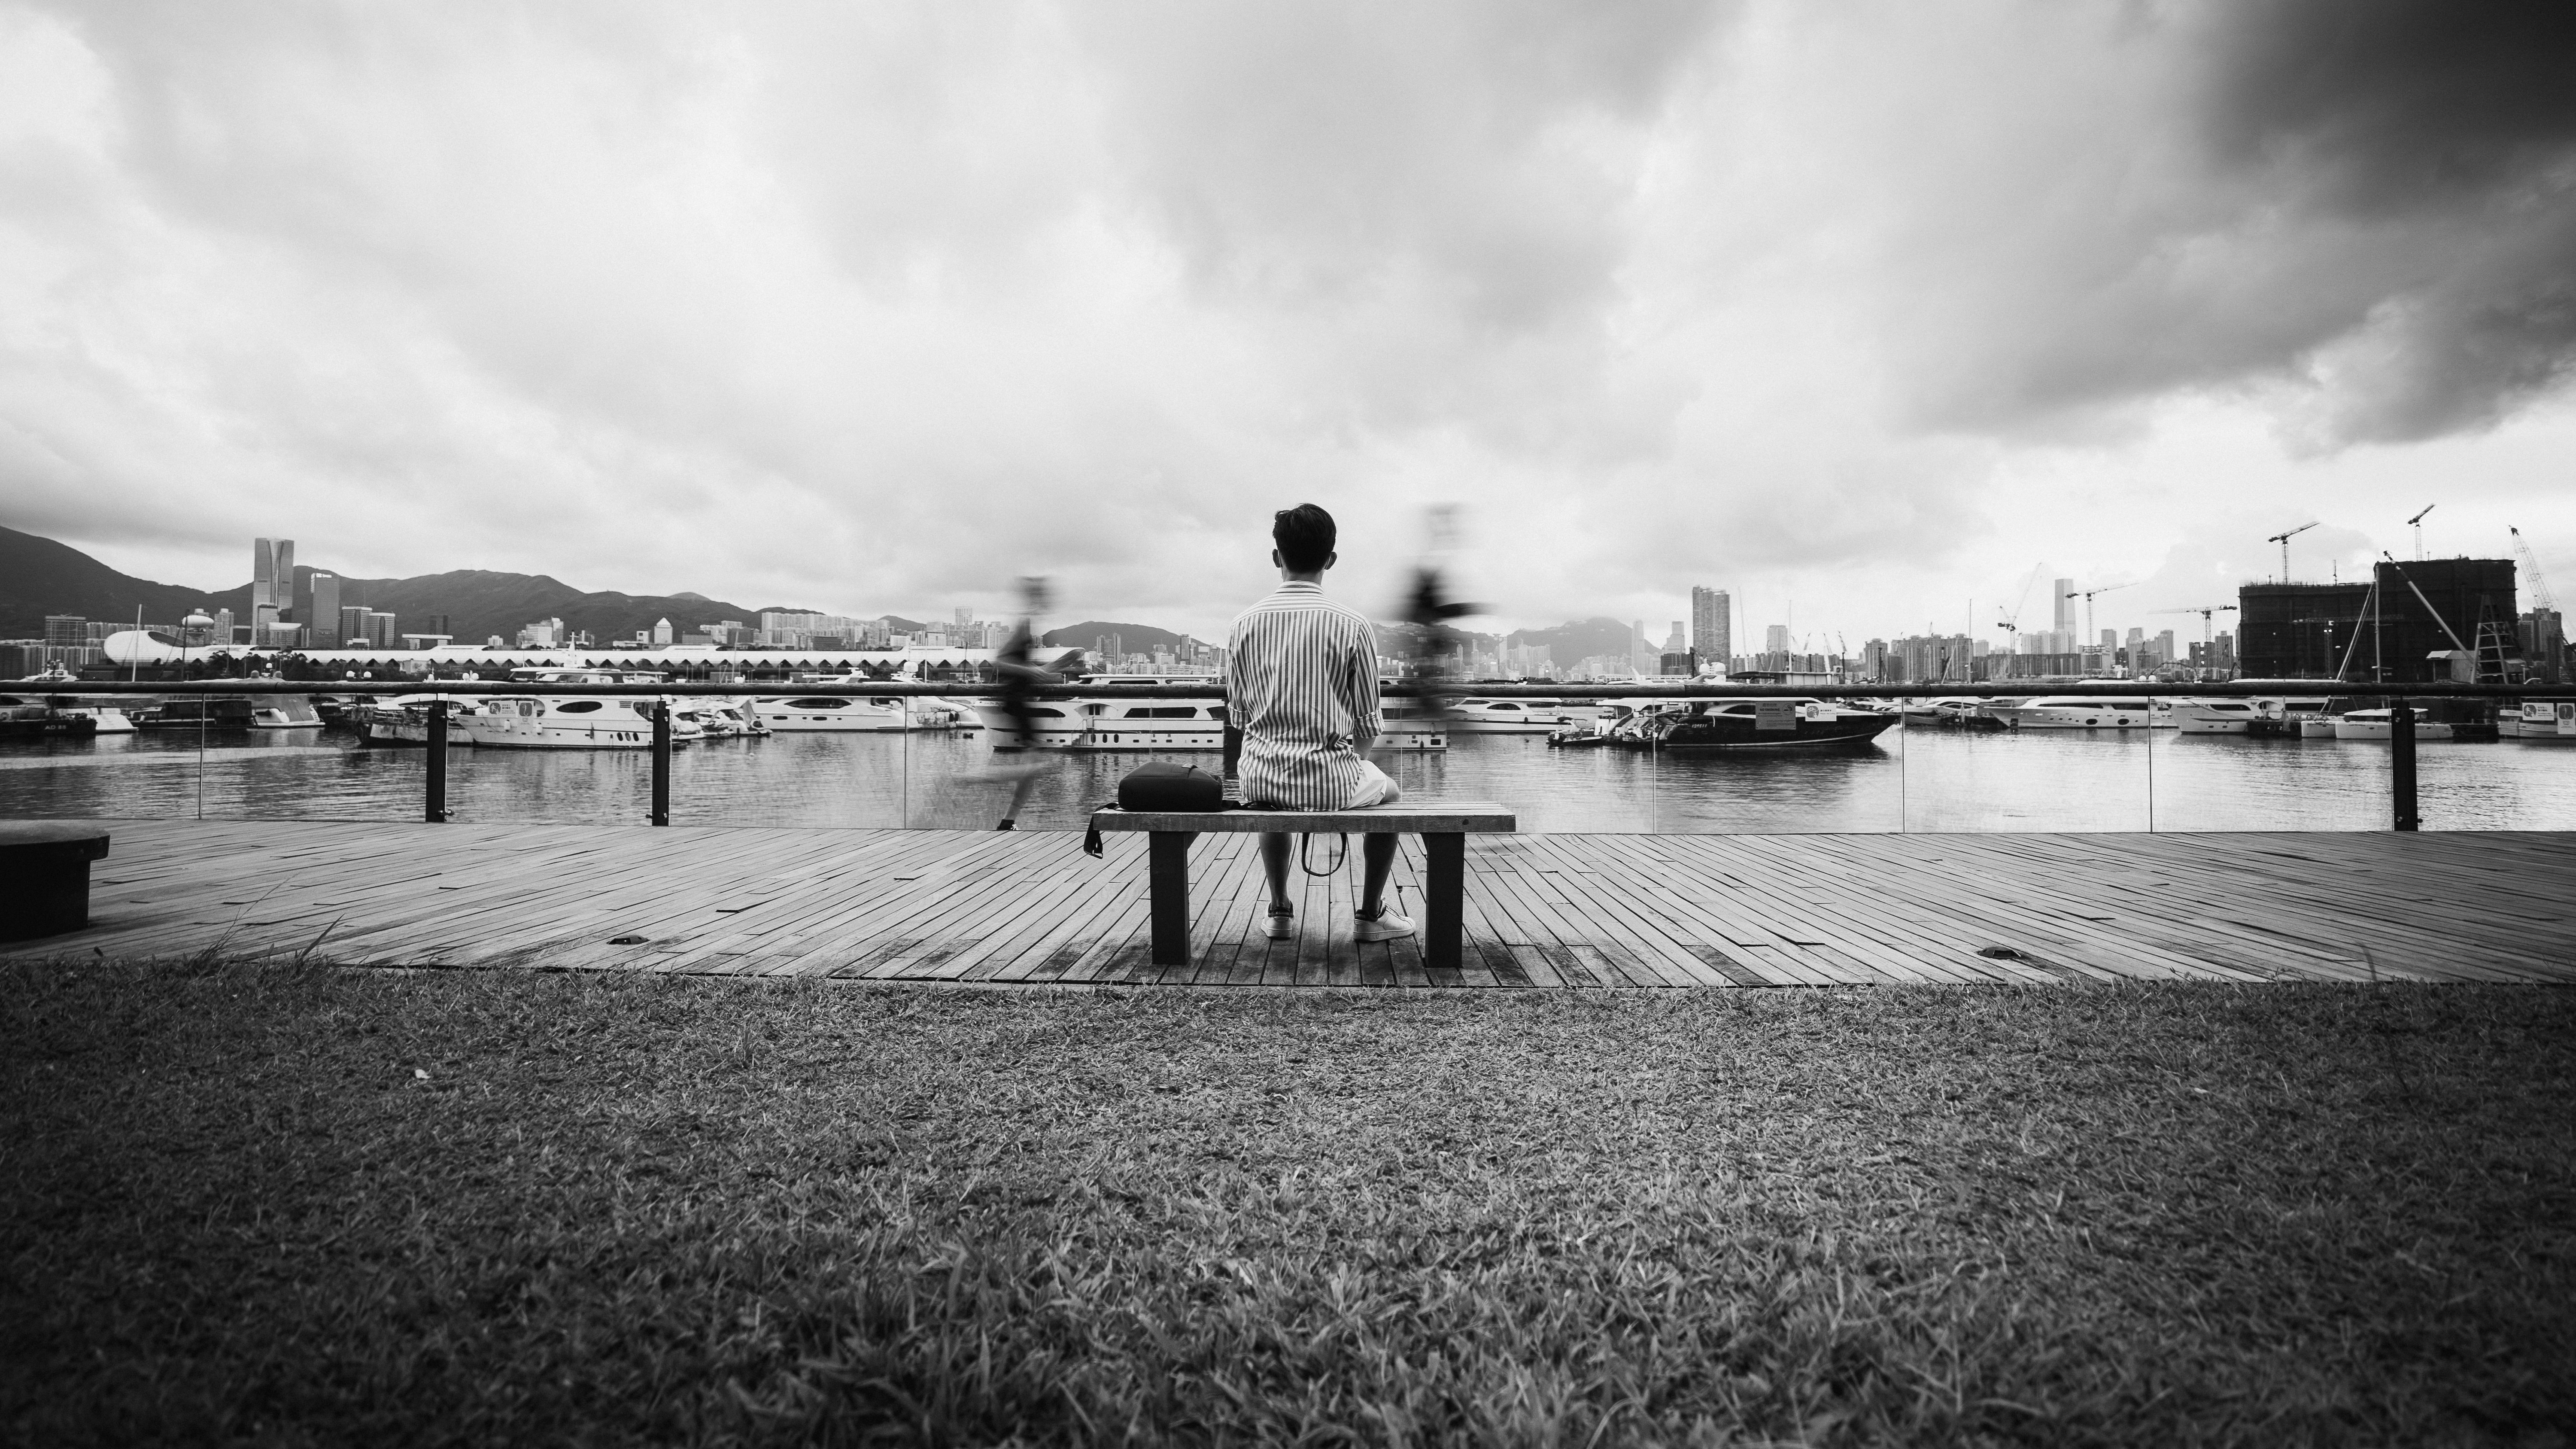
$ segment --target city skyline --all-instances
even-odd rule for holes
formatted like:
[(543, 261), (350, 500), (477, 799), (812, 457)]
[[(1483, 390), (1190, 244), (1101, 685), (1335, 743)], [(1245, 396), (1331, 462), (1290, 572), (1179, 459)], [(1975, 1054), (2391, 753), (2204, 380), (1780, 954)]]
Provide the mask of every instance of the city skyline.
[(1269, 510), (1310, 497), (1343, 519), (1342, 597), (1391, 615), (1436, 503), (1460, 503), (1455, 592), (1501, 606), (1488, 633), (1582, 617), (1668, 620), (1697, 584), (1727, 588), (1744, 623), (1860, 640), (1913, 618), (1985, 637), (2034, 569), (2105, 595), (2099, 623), (2140, 627), (2278, 571), (2272, 536), (2301, 525), (2292, 572), (2321, 583), (2412, 552), (2419, 510), (2430, 554), (2506, 557), (2509, 526), (2576, 578), (2576, 416), (2566, 384), (2576, 336), (2554, 291), (2576, 216), (2576, 127), (2566, 18), (2507, 5), (2442, 16), (2402, 6), (1812, 7), (1758, 0), (1741, 7), (1339, 8), (1157, 15), (1058, 7), (558, 14), (509, 27), (458, 10), (226, 19), (26, 4), (0, 10), (0, 161), (48, 181), (0, 196), (11, 252), (0, 373), (0, 521), (93, 550), (134, 574), (235, 586), (239, 537), (333, 538), (328, 564), (358, 577), (477, 567), (844, 609), (1006, 612), (1017, 575), (1052, 577), (1059, 613), (1209, 632), (1265, 587)]

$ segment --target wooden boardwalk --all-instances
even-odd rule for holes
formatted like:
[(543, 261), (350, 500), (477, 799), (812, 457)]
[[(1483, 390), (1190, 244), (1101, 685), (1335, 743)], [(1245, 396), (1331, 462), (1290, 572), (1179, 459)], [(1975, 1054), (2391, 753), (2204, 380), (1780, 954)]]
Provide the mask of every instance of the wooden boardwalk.
[[(2576, 970), (2576, 834), (1559, 835), (1469, 838), (1465, 968), (1428, 974), (1413, 941), (1354, 947), (1348, 923), (1356, 863), (1336, 877), (1299, 878), (1301, 935), (1273, 944), (1260, 931), (1262, 892), (1255, 836), (1203, 836), (1193, 849), (1193, 963), (1166, 969), (1148, 963), (1143, 836), (1113, 836), (1098, 862), (1065, 833), (119, 820), (110, 858), (95, 866), (89, 931), (5, 948), (16, 956), (104, 953), (118, 958), (305, 952), (351, 965), (542, 968), (915, 981), (1303, 986), (1636, 987), (2108, 982), (2116, 979), (2572, 981)], [(1420, 844), (1408, 839), (1396, 878), (1418, 919)]]

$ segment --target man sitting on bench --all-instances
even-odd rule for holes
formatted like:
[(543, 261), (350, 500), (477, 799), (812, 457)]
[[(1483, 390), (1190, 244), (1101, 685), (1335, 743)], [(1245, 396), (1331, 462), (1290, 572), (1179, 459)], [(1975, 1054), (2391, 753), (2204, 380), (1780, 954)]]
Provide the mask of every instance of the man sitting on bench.
[[(1306, 503), (1274, 515), (1272, 558), (1283, 580), (1277, 589), (1236, 618), (1229, 636), (1224, 771), (1229, 796), (1262, 808), (1328, 811), (1392, 804), (1400, 797), (1395, 781), (1365, 756), (1382, 728), (1373, 627), (1365, 615), (1324, 598), (1320, 578), (1337, 560), (1335, 521), (1323, 508)], [(1353, 934), (1361, 943), (1401, 938), (1415, 931), (1414, 922), (1386, 906), (1382, 898), (1399, 842), (1393, 833), (1364, 834), (1364, 887)], [(1273, 940), (1295, 934), (1294, 908), (1286, 891), (1292, 839), (1286, 833), (1263, 833), (1261, 850), (1271, 898), (1265, 932)]]

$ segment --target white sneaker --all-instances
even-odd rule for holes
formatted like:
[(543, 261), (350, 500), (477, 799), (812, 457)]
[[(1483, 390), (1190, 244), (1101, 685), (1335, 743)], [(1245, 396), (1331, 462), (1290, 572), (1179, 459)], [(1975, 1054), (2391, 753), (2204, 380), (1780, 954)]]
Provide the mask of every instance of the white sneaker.
[(1265, 933), (1270, 940), (1284, 940), (1292, 938), (1296, 933), (1295, 917), (1292, 910), (1288, 911), (1273, 910), (1266, 916)]
[(1391, 907), (1384, 907), (1375, 919), (1355, 914), (1354, 937), (1359, 943), (1396, 939), (1414, 934), (1416, 928), (1414, 922)]

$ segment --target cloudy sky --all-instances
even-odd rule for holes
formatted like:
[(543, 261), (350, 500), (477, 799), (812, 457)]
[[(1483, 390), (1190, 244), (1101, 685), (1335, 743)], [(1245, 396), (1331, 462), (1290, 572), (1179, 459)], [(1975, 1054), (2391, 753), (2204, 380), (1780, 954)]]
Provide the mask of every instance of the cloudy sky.
[(1213, 630), (1264, 583), (1269, 511), (1311, 498), (1343, 522), (1345, 593), (1383, 612), (1434, 503), (1462, 506), (1462, 583), (1512, 625), (1607, 612), (1661, 629), (1703, 582), (1816, 640), (1992, 625), (2037, 572), (2023, 620), (2045, 619), (2048, 577), (2134, 586), (2100, 600), (2102, 625), (2199, 628), (2180, 615), (2280, 566), (2264, 535), (2311, 520), (2292, 567), (2317, 578), (2412, 544), (2402, 520), (2429, 502), (2427, 551), (2502, 554), (2516, 524), (2576, 591), (2576, 26), (2567, 7), (2377, 3), (1526, 3), (650, 4), (0, 3), (0, 519), (173, 583), (239, 584), (254, 533), (295, 536), (302, 560), (369, 576), (472, 567), (549, 572), (576, 585), (864, 612), (1000, 607), (1014, 574), (1053, 575), (1060, 613)]

